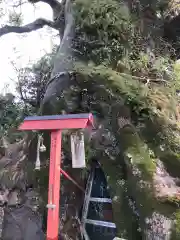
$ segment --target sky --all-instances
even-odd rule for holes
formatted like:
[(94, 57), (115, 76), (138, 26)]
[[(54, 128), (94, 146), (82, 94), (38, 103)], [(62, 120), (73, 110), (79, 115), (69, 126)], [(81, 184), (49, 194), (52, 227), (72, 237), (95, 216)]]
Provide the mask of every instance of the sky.
[[(35, 62), (45, 54), (51, 52), (54, 43), (58, 42), (60, 40), (57, 38), (52, 39), (52, 34), (56, 35), (55, 31), (47, 27), (43, 27), (45, 28), (30, 33), (24, 34), (17, 34), (11, 33), (4, 36), (0, 38), (0, 74), (1, 78), (0, 83), (0, 92), (5, 93), (9, 90), (15, 92), (15, 84), (17, 80), (17, 76), (16, 73), (15, 68), (19, 68), (24, 67)], [(33, 21), (37, 18), (41, 17), (52, 20), (52, 13), (51, 9), (47, 4), (43, 3), (38, 3), (34, 6), (28, 3), (21, 6), (21, 10), (23, 14), (23, 25)], [(8, 19), (4, 18), (4, 22)], [(6, 11), (8, 12), (9, 7)], [(5, 15), (8, 16), (8, 14)]]

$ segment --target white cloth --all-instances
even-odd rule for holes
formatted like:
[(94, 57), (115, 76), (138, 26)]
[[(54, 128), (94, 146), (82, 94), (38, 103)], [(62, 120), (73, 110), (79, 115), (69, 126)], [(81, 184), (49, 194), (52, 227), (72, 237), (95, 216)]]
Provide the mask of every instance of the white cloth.
[(84, 168), (86, 167), (85, 156), (84, 141), (84, 137), (83, 133), (75, 133), (77, 134), (72, 134), (71, 137), (71, 145), (72, 161), (72, 167), (75, 168)]

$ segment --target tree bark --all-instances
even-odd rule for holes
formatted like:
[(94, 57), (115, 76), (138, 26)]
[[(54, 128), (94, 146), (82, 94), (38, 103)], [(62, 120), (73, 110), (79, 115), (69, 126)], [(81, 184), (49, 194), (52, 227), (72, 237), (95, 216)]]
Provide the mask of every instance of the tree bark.
[(72, 3), (71, 0), (66, 0), (65, 6), (64, 9), (64, 23), (65, 23), (63, 36), (59, 47), (54, 61), (54, 66), (51, 74), (51, 78), (47, 87), (42, 104), (42, 105), (46, 105), (46, 104), (51, 102), (51, 100), (56, 98), (58, 94), (58, 96), (60, 96), (62, 92), (70, 86), (70, 74), (73, 70), (73, 64), (75, 60), (73, 54), (73, 42), (75, 31), (75, 23), (73, 15)]
[(34, 31), (44, 27), (46, 25), (51, 27), (55, 29), (57, 29), (56, 24), (54, 22), (41, 18), (39, 19), (37, 19), (33, 22), (23, 26), (19, 27), (20, 26), (15, 26), (5, 25), (4, 27), (0, 28), (0, 37), (2, 37), (4, 35), (11, 33), (26, 33)]

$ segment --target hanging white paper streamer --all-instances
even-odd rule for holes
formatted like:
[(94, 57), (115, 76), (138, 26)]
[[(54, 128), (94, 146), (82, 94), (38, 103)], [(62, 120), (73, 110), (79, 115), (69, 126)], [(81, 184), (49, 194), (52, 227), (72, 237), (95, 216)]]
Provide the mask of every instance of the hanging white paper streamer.
[(71, 145), (72, 161), (72, 167), (75, 168), (84, 168), (86, 167), (85, 158), (84, 140), (84, 136), (82, 132), (80, 134), (76, 133), (77, 134), (72, 134), (71, 137)]
[(41, 140), (41, 136), (38, 136), (37, 150), (36, 159), (35, 166), (35, 170), (40, 170), (41, 165), (40, 158), (40, 148)]

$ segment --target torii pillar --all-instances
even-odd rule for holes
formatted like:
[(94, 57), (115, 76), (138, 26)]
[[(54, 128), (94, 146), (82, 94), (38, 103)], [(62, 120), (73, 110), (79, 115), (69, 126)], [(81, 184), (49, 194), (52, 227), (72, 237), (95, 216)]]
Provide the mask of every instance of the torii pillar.
[(50, 157), (49, 178), (48, 201), (47, 231), (47, 240), (58, 240), (59, 218), (59, 213), (60, 191), (60, 180), (61, 158), (61, 140), (62, 130), (69, 129), (83, 129), (89, 127), (93, 127), (93, 114), (71, 114), (67, 115), (63, 115), (41, 116), (34, 116), (25, 118), (24, 122), (20, 125), (19, 130), (51, 130), (51, 140)]

